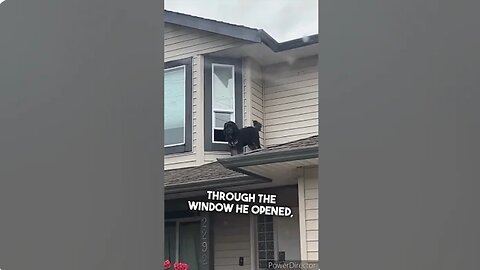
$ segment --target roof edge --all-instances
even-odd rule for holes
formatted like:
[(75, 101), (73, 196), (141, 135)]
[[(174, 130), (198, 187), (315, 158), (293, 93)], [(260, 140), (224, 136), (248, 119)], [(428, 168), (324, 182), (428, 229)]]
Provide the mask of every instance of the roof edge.
[[(219, 163), (223, 165), (226, 168), (237, 171), (240, 167), (244, 167), (257, 165), (261, 165), (269, 163), (275, 163), (315, 158), (318, 158), (318, 146), (308, 146), (310, 147), (305, 147), (288, 150), (260, 153), (253, 155), (242, 155), (225, 158), (217, 159)], [(245, 170), (240, 169), (243, 174)]]
[(266, 32), (263, 30), (259, 30), (261, 42), (268, 46), (271, 50), (275, 52), (279, 52), (293, 49), (307, 46), (312, 45), (318, 43), (319, 39), (318, 38), (318, 34), (316, 34), (304, 37), (286, 41), (280, 43), (278, 42)]
[(261, 29), (256, 29), (214, 20), (172, 11), (164, 10), (164, 22), (183, 26), (205, 31), (219, 34), (255, 43), (263, 43), (274, 52), (279, 52), (311, 45), (315, 44), (319, 42), (318, 34), (311, 35), (303, 38), (299, 38), (279, 43), (265, 31)]
[(207, 188), (217, 188), (238, 186), (255, 184), (259, 184), (267, 182), (271, 182), (261, 178), (257, 177), (245, 176), (235, 177), (214, 179), (206, 181), (184, 184), (165, 186), (165, 194), (172, 194), (190, 192), (198, 191), (202, 190), (203, 191)]
[(315, 35), (311, 35), (300, 38), (287, 41), (278, 44), (278, 48), (277, 52), (284, 51), (297, 48), (303, 47), (316, 44), (319, 43), (319, 38), (318, 34), (313, 34)]
[(243, 26), (236, 25), (205, 18), (190, 15), (166, 10), (164, 10), (164, 22), (188, 27), (196, 29), (220, 34), (243, 40), (252, 42), (257, 43), (261, 42), (259, 31), (258, 29), (250, 28)]

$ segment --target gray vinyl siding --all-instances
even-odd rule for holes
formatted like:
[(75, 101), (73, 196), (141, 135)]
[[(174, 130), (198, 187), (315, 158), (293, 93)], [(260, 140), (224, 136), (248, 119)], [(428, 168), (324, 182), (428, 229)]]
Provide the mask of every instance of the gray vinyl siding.
[[(250, 269), (251, 260), (250, 255), (250, 218), (248, 215), (228, 214), (223, 213), (215, 215), (214, 226), (214, 261), (215, 269), (230, 270), (241, 270)], [(239, 266), (239, 257), (244, 257), (244, 266)]]
[(245, 42), (234, 38), (199, 30), (189, 28), (166, 23), (164, 33), (164, 53), (165, 61), (169, 61), (213, 52), (239, 46), (247, 43)]
[[(256, 120), (264, 125), (265, 121), (264, 120), (264, 100), (262, 71), (260, 66), (254, 61), (252, 61), (251, 70), (251, 85), (250, 89), (251, 93), (250, 92), (251, 108), (251, 121)], [(264, 129), (263, 127), (260, 133), (260, 140), (262, 145), (264, 145)]]
[[(261, 66), (253, 59), (249, 58), (245, 58), (243, 62), (243, 75), (244, 79), (243, 96), (243, 114), (244, 118), (243, 126), (250, 126), (253, 124), (253, 120), (259, 121), (263, 126), (264, 124), (263, 91), (263, 87), (262, 70)], [(264, 146), (264, 133), (262, 127), (262, 130), (259, 135), (260, 135), (260, 140), (261, 146)]]
[(165, 170), (169, 170), (174, 169), (183, 168), (196, 166), (196, 155), (193, 153), (184, 153), (180, 154), (177, 154), (165, 155), (164, 162), (164, 166)]
[(318, 233), (319, 229), (318, 224), (319, 212), (318, 205), (318, 167), (312, 168), (304, 168), (304, 185), (305, 212), (306, 234), (306, 244), (307, 260), (318, 260), (318, 240), (319, 242)]
[(217, 158), (225, 158), (231, 156), (231, 154), (227, 152), (213, 151), (207, 151), (209, 152), (205, 152), (204, 157), (204, 161), (205, 163), (209, 163), (217, 161)]
[(198, 141), (198, 133), (201, 129), (198, 124), (199, 118), (198, 109), (200, 100), (199, 98), (199, 94), (202, 90), (200, 80), (201, 72), (200, 57), (195, 55), (192, 65), (192, 69), (193, 73), (192, 78), (193, 79), (192, 86), (192, 125), (193, 138), (192, 149), (192, 153), (197, 153)]
[(264, 94), (265, 143), (268, 146), (304, 138), (318, 134), (318, 80), (317, 57), (310, 57), (298, 61), (293, 64), (284, 63), (266, 67), (263, 72)]

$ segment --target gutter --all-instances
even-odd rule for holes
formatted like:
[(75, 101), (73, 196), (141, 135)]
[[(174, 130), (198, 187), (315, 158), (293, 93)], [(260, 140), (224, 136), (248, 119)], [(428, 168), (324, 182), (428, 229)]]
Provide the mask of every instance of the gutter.
[(169, 186), (165, 186), (165, 194), (172, 194), (188, 192), (199, 191), (203, 191), (208, 188), (211, 189), (226, 187), (240, 186), (247, 185), (255, 184), (259, 184), (267, 182), (271, 182), (271, 180), (263, 178), (256, 177), (256, 178), (249, 176), (242, 176), (244, 177), (239, 177), (223, 178), (206, 181), (190, 183), (182, 184), (178, 184)]
[(304, 38), (300, 38), (279, 43), (272, 37), (266, 32), (263, 30), (259, 30), (258, 29), (261, 42), (265, 44), (268, 47), (274, 52), (279, 52), (293, 49), (311, 45), (318, 43), (319, 39), (318, 38), (318, 34), (316, 35), (311, 35)]
[(245, 167), (273, 163), (286, 162), (290, 161), (307, 159), (318, 158), (318, 146), (312, 146), (308, 147), (305, 147), (288, 150), (282, 150), (276, 151), (274, 150), (249, 154), (241, 155), (225, 158), (217, 159), (219, 163), (223, 165), (226, 168), (239, 172), (245, 173), (247, 172), (239, 167)]

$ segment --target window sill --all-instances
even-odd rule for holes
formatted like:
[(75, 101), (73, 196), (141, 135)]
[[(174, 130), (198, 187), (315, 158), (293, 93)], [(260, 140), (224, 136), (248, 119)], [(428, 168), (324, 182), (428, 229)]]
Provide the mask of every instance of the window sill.
[(190, 154), (192, 153), (192, 149), (190, 145), (178, 145), (176, 146), (164, 147), (164, 154), (165, 156), (170, 155), (175, 155)]
[(165, 153), (165, 157), (169, 157), (167, 158), (174, 157), (179, 157), (190, 156), (196, 154), (192, 151), (189, 151), (187, 152), (170, 153)]

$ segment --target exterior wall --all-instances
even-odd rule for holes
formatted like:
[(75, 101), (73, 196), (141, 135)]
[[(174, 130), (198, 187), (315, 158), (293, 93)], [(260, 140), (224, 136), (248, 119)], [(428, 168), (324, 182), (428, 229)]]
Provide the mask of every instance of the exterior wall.
[(195, 166), (197, 165), (196, 154), (192, 153), (183, 153), (179, 154), (175, 154), (165, 155), (164, 162), (164, 166), (165, 170), (168, 170), (182, 168)]
[(318, 223), (319, 219), (318, 196), (318, 167), (313, 167), (309, 168), (305, 168), (301, 169), (303, 176), (299, 178), (298, 186), (300, 211), (299, 215), (300, 221), (300, 229), (301, 235), (300, 239), (301, 251), (301, 257), (305, 260), (318, 260), (318, 252), (319, 254), (318, 246), (319, 236), (318, 232), (319, 230)]
[[(263, 126), (260, 136), (262, 146), (268, 146), (303, 138), (318, 134), (318, 90), (317, 57), (310, 57), (291, 64), (286, 62), (279, 64), (263, 67), (253, 59), (248, 58), (243, 60), (243, 99), (244, 121), (243, 126), (251, 126), (253, 120), (259, 121)], [(188, 153), (173, 154), (165, 156), (165, 170), (196, 166), (215, 161), (219, 157), (229, 156), (229, 153), (217, 152), (205, 152), (203, 128), (205, 123), (204, 114), (204, 87), (203, 54), (247, 44), (244, 42), (230, 37), (166, 23), (165, 32), (165, 61), (176, 60), (192, 56), (193, 81), (192, 86), (192, 129), (193, 135), (192, 152)]]
[(264, 95), (265, 143), (268, 146), (304, 138), (318, 134), (318, 81), (317, 56), (308, 58), (301, 59), (291, 65), (287, 62), (265, 67), (263, 73)]
[(164, 33), (164, 56), (165, 62), (213, 52), (222, 50), (246, 44), (246, 42), (233, 38), (208, 32), (175, 25), (166, 23)]
[[(263, 82), (262, 67), (254, 60), (250, 58), (245, 59), (243, 64), (244, 70), (244, 126), (251, 126), (254, 119), (264, 125), (264, 97)], [(264, 129), (263, 127), (260, 133), (260, 140), (262, 147), (265, 145), (264, 137)]]
[[(251, 268), (251, 255), (250, 232), (250, 218), (248, 215), (228, 214), (223, 213), (221, 214), (216, 214), (214, 218), (214, 261), (215, 269), (230, 270), (243, 270)], [(244, 266), (239, 266), (239, 257), (244, 257)]]
[(214, 151), (208, 151), (210, 152), (205, 152), (205, 154), (203, 156), (203, 162), (206, 163), (214, 162), (218, 159), (216, 158), (226, 157), (230, 156), (230, 153), (226, 152)]
[(275, 238), (277, 252), (283, 251), (285, 254), (286, 260), (300, 260), (300, 244), (299, 215), (298, 217), (299, 207), (291, 207), (294, 218), (286, 217), (274, 217), (275, 230), (276, 234)]
[(217, 152), (204, 152), (204, 136), (203, 132), (204, 120), (204, 88), (203, 54), (209, 53), (246, 44), (246, 42), (216, 34), (166, 23), (165, 28), (165, 62), (191, 57), (193, 58), (192, 65), (193, 78), (192, 89), (192, 131), (193, 133), (192, 152), (166, 155), (164, 163), (166, 170), (197, 166), (216, 161), (216, 158), (229, 155), (229, 153)]

